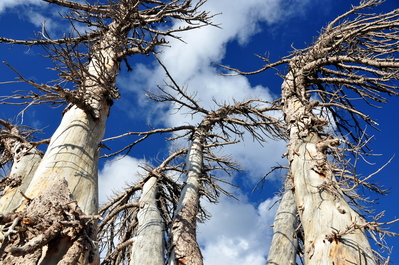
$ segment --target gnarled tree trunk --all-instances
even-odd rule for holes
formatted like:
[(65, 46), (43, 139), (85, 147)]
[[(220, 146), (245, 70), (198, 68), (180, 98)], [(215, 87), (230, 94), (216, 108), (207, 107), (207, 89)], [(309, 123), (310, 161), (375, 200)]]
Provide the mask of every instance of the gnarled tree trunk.
[(325, 122), (322, 118), (315, 116), (312, 110), (316, 104), (309, 102), (305, 91), (304, 78), (300, 68), (295, 68), (295, 65), (291, 65), (292, 69), (287, 75), (282, 87), (285, 118), (289, 126), (290, 138), (288, 153), (290, 172), (294, 182), (295, 194), (295, 199), (304, 233), (305, 264), (309, 265), (366, 264), (376, 264), (364, 230), (360, 227), (365, 223), (360, 215), (350, 208), (341, 191), (333, 173), (333, 168), (327, 160), (326, 149), (339, 143), (338, 139), (322, 138), (318, 132)]
[(108, 107), (103, 106), (101, 119), (94, 119), (84, 111), (76, 107), (73, 107), (65, 113), (61, 123), (53, 135), (51, 141), (45, 154), (26, 193), (29, 198), (35, 198), (41, 194), (56, 181), (63, 180), (67, 181), (69, 189), (73, 196), (73, 200), (76, 200), (80, 208), (87, 214), (96, 214), (98, 206), (98, 159), (99, 145), (103, 137), (105, 129), (105, 123), (108, 112)]
[[(117, 49), (113, 43), (113, 28), (111, 23), (109, 33), (104, 36), (102, 41), (93, 46), (93, 57), (84, 72), (80, 89), (82, 96), (79, 106), (71, 105), (64, 111), (61, 123), (51, 138), (50, 144), (35, 173), (25, 193), (27, 197), (33, 200), (38, 200), (53, 189), (59, 187), (58, 183), (66, 183), (68, 189), (61, 189), (67, 194), (59, 194), (70, 198), (70, 204), (74, 204), (78, 207), (71, 210), (75, 212), (87, 215), (96, 215), (98, 210), (98, 165), (99, 145), (103, 137), (110, 108), (110, 91), (113, 87), (119, 67), (119, 61), (116, 56)], [(60, 227), (55, 227), (48, 230), (54, 230), (42, 244), (49, 242), (48, 246), (56, 247), (43, 247), (42, 254), (35, 260), (39, 264), (56, 264), (60, 262), (75, 262), (79, 259), (79, 264), (93, 264), (99, 261), (94, 244), (95, 234), (93, 227), (86, 231), (75, 232), (87, 234), (86, 246), (76, 243), (75, 235), (66, 231), (62, 232), (64, 236), (58, 237)], [(30, 201), (26, 200), (18, 209), (25, 216), (33, 216), (28, 211), (32, 211), (28, 206)], [(73, 222), (70, 217), (61, 215), (57, 217), (60, 224), (65, 221), (61, 219), (66, 217), (68, 221)], [(51, 203), (65, 207), (69, 206), (62, 205), (64, 201), (55, 200)], [(72, 256), (65, 255), (71, 250), (75, 251)], [(95, 219), (91, 226), (95, 226)], [(35, 262), (31, 256), (29, 259)]]

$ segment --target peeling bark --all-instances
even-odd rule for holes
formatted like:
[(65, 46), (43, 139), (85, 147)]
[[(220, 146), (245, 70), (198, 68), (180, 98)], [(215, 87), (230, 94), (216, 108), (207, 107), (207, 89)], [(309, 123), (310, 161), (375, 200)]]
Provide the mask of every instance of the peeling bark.
[[(363, 218), (350, 207), (341, 193), (333, 185), (327, 184), (331, 181), (336, 183), (329, 167), (325, 166), (325, 172), (315, 172), (315, 167), (319, 166), (317, 158), (321, 155), (317, 149), (317, 145), (321, 140), (316, 133), (312, 133), (307, 137), (299, 141), (296, 147), (297, 154), (291, 164), (291, 172), (294, 177), (296, 199), (304, 231), (305, 259), (305, 264), (309, 265), (314, 264), (324, 264), (328, 265), (347, 264), (376, 264), (374, 257), (364, 230), (360, 228), (348, 231), (349, 226), (356, 224), (360, 226), (364, 224)], [(326, 157), (322, 158), (326, 161)]]
[(131, 256), (130, 265), (143, 265), (164, 264), (164, 223), (157, 204), (157, 177), (150, 177), (143, 186), (142, 194), (140, 200), (140, 205), (141, 207), (137, 214), (138, 224), (137, 230), (134, 239)]
[[(13, 223), (5, 228), (5, 242), (8, 244), (3, 244), (0, 249), (0, 255), (1, 259), (4, 264), (34, 264), (38, 265), (55, 264), (97, 264), (98, 260), (95, 260), (94, 253), (96, 250), (93, 241), (94, 225), (71, 200), (71, 195), (65, 181), (55, 181), (49, 188), (39, 196), (32, 199), (24, 210), (14, 213), (5, 214), (0, 216), (0, 224)], [(78, 248), (81, 252), (74, 252)], [(80, 257), (81, 261), (77, 262)]]
[(287, 75), (282, 87), (285, 119), (289, 126), (290, 138), (288, 149), (288, 157), (290, 165), (290, 173), (294, 180), (295, 198), (304, 232), (305, 264), (309, 265), (366, 264), (370, 265), (375, 264), (374, 256), (364, 231), (360, 228), (348, 231), (349, 225), (364, 224), (364, 220), (347, 203), (337, 184), (325, 152), (325, 145), (318, 132), (324, 121), (313, 114), (312, 109), (316, 104), (311, 104), (307, 95), (304, 75), (300, 68), (293, 66)]

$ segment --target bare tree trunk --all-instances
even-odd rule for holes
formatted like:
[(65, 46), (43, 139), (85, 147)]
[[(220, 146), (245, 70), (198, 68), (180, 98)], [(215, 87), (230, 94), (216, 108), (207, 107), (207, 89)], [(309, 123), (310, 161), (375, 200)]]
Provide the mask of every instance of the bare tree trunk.
[[(108, 89), (114, 84), (119, 64), (114, 51), (110, 48), (100, 49), (114, 40), (106, 34), (104, 41), (93, 47), (93, 57), (86, 70), (81, 89), (84, 94), (80, 107), (72, 105), (67, 108), (57, 129), (53, 135), (47, 150), (36, 171), (30, 184), (25, 193), (28, 198), (32, 199), (39, 198), (56, 187), (58, 182), (66, 182), (68, 189), (63, 189), (67, 194), (62, 195), (69, 197), (71, 203), (75, 201), (82, 212), (87, 215), (96, 215), (98, 210), (98, 165), (99, 145), (103, 137), (110, 107), (108, 97)], [(69, 237), (57, 238), (57, 233), (54, 232), (47, 241), (53, 240), (52, 247), (42, 246), (46, 249), (42, 253), (38, 264), (54, 264), (66, 262), (65, 258), (80, 264), (92, 264), (98, 262), (98, 253), (93, 255), (97, 251), (95, 246), (91, 246), (90, 250), (76, 242), (76, 238), (70, 233)], [(90, 228), (90, 234), (85, 242), (92, 245), (95, 235), (94, 229)], [(19, 207), (19, 211), (25, 211), (28, 201)], [(54, 201), (54, 205), (64, 203), (60, 201)], [(67, 255), (72, 250), (73, 254)], [(55, 231), (60, 228), (54, 228)]]
[(193, 141), (188, 154), (187, 165), (188, 176), (186, 184), (183, 189), (175, 214), (174, 221), (172, 225), (172, 236), (173, 248), (171, 256), (169, 260), (169, 265), (199, 265), (203, 264), (202, 255), (196, 239), (196, 229), (198, 209), (199, 200), (200, 180), (203, 168), (203, 145), (202, 143), (204, 135), (195, 137)]
[[(331, 169), (327, 164), (323, 165), (324, 171), (320, 172), (315, 168), (321, 168), (320, 162), (326, 163), (326, 157), (321, 152), (320, 147), (323, 143), (316, 133), (312, 133), (307, 138), (300, 140), (296, 148), (297, 154), (291, 164), (291, 172), (294, 177), (296, 199), (303, 226), (305, 236), (304, 240), (305, 248), (305, 264), (376, 264), (367, 238), (364, 231), (361, 227), (365, 222), (361, 216), (350, 207), (343, 196), (335, 187), (337, 184), (335, 178), (332, 176)], [(317, 159), (322, 156), (322, 160)]]
[(339, 144), (336, 139), (322, 139), (317, 132), (317, 127), (324, 123), (320, 118), (315, 116), (312, 111), (313, 107), (307, 98), (301, 72), (293, 67), (288, 74), (282, 86), (283, 93), (284, 111), (287, 123), (290, 127), (290, 140), (288, 150), (288, 156), (290, 164), (290, 173), (294, 181), (295, 197), (304, 233), (305, 264), (309, 265), (356, 264), (375, 264), (374, 257), (365, 233), (362, 227), (364, 221), (359, 214), (352, 210), (346, 201), (335, 179), (331, 166), (327, 160), (326, 149), (330, 146)]
[[(56, 183), (66, 181), (68, 188), (63, 190), (71, 194), (62, 194), (70, 198), (70, 202), (76, 201), (78, 205), (84, 213), (92, 215), (97, 213), (98, 203), (98, 160), (99, 144), (103, 137), (109, 106), (103, 104), (100, 119), (94, 119), (91, 115), (80, 109), (74, 106), (66, 112), (59, 127), (53, 135), (47, 151), (42, 160), (26, 192), (26, 196), (32, 199), (42, 196), (51, 190), (57, 187)], [(80, 259), (79, 264), (94, 264), (91, 262), (98, 262), (98, 258), (92, 258), (88, 262), (88, 251), (81, 249), (72, 249), (73, 243), (72, 238), (66, 237), (56, 239), (51, 245), (57, 247), (49, 248), (43, 252), (41, 258), (42, 262), (37, 264), (56, 264), (64, 259), (64, 255), (70, 250), (78, 251), (74, 255), (80, 252), (77, 256), (83, 255)], [(23, 205), (19, 210), (23, 210), (25, 206)], [(52, 203), (56, 204), (56, 200)]]
[(41, 194), (56, 181), (61, 180), (66, 180), (70, 191), (84, 213), (89, 214), (96, 214), (98, 205), (98, 157), (99, 145), (103, 137), (105, 129), (105, 123), (108, 112), (108, 106), (104, 105), (102, 111), (101, 119), (94, 119), (84, 111), (74, 106), (69, 110), (65, 114), (60, 125), (53, 135), (46, 153), (36, 172), (31, 184), (26, 191), (26, 195), (30, 198), (35, 198)]
[(164, 223), (157, 204), (157, 196), (158, 190), (156, 177), (150, 177), (143, 186), (142, 194), (140, 200), (140, 209), (137, 215), (138, 225), (133, 244), (130, 265), (159, 265), (164, 264)]
[(297, 221), (297, 209), (293, 192), (286, 184), (286, 188), (274, 220), (273, 228), (274, 232), (268, 257), (266, 264), (275, 265), (285, 265), (296, 264), (296, 256), (298, 248), (298, 243), (296, 235)]
[[(7, 186), (4, 188), (3, 193), (0, 198), (0, 214), (2, 214), (15, 211), (23, 202), (25, 200), (24, 195), (42, 158), (42, 153), (30, 144), (21, 142), (21, 141), (14, 139), (4, 140), (3, 143), (9, 151), (10, 150), (13, 157), (13, 164), (9, 174), (7, 177)], [(0, 233), (0, 245), (5, 244), (7, 240), (4, 237), (3, 233)]]
[(0, 213), (4, 213), (11, 212), (17, 209), (24, 199), (23, 194), (25, 194), (26, 190), (29, 185), (38, 166), (42, 158), (42, 153), (32, 146), (30, 150), (26, 150), (26, 146), (24, 146), (19, 142), (12, 148), (20, 151), (15, 153), (13, 164), (8, 177), (11, 182), (17, 182), (15, 183), (11, 183), (5, 188), (3, 193), (0, 199)]

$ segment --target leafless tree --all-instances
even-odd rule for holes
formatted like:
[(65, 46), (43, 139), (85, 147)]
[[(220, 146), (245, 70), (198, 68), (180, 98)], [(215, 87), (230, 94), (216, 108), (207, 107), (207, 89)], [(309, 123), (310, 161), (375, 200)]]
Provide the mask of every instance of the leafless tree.
[[(122, 61), (130, 68), (127, 58), (133, 55), (155, 53), (155, 47), (167, 45), (167, 37), (179, 38), (178, 32), (210, 25), (212, 16), (199, 10), (206, 1), (110, 0), (105, 5), (62, 0), (41, 0), (69, 10), (62, 17), (71, 24), (74, 32), (54, 40), (44, 29), (37, 40), (21, 40), (0, 38), (1, 43), (44, 47), (61, 78), (43, 85), (28, 79), (10, 65), (20, 80), (36, 88), (35, 92), (21, 92), (1, 98), (3, 104), (68, 104), (58, 128), (50, 140), (34, 141), (31, 129), (0, 120), (0, 166), (10, 166), (9, 174), (1, 180), (0, 221), (4, 231), (0, 251), (0, 260), (5, 264), (98, 264), (100, 250), (104, 255), (102, 264), (203, 264), (196, 236), (197, 221), (206, 217), (206, 211), (201, 206), (201, 197), (216, 203), (220, 192), (228, 195), (213, 172), (238, 168), (229, 158), (217, 156), (214, 150), (223, 145), (233, 144), (245, 130), (260, 142), (268, 137), (288, 140), (289, 171), (274, 226), (275, 232), (267, 264), (294, 264), (298, 253), (303, 254), (305, 264), (379, 264), (381, 258), (369, 245), (366, 233), (383, 246), (376, 234), (397, 235), (385, 230), (378, 214), (374, 219), (366, 219), (360, 200), (365, 200), (358, 192), (361, 186), (380, 193), (386, 192), (368, 181), (372, 177), (360, 178), (347, 158), (346, 154), (361, 155), (366, 152), (370, 138), (361, 127), (364, 123), (377, 127), (376, 122), (359, 108), (349, 95), (354, 93), (370, 105), (387, 102), (386, 95), (399, 95), (395, 81), (399, 79), (399, 33), (399, 10), (383, 14), (367, 14), (365, 10), (380, 4), (382, 0), (366, 0), (328, 24), (314, 44), (273, 63), (264, 58), (267, 64), (258, 71), (247, 73), (232, 69), (241, 74), (254, 74), (284, 65), (288, 66), (288, 72), (284, 74), (281, 99), (271, 103), (256, 99), (229, 105), (221, 104), (213, 111), (200, 107), (197, 99), (178, 86), (166, 71), (171, 81), (157, 93), (149, 93), (149, 97), (159, 102), (171, 102), (177, 110), (188, 109), (190, 113), (202, 117), (199, 124), (124, 134), (107, 140), (134, 134), (141, 136), (137, 141), (107, 156), (128, 152), (134, 145), (156, 133), (174, 133), (170, 140), (184, 140), (189, 146), (173, 152), (157, 166), (145, 166), (146, 172), (141, 181), (129, 186), (98, 211), (97, 178), (99, 151), (107, 139), (103, 140), (106, 120), (113, 101), (120, 97), (115, 81)], [(165, 28), (163, 24), (174, 20), (187, 21), (187, 28)], [(285, 125), (267, 113), (276, 110), (284, 112)], [(49, 144), (44, 155), (36, 147), (41, 144)], [(76, 30), (78, 25), (90, 27), (84, 32)], [(175, 176), (187, 176), (184, 182), (177, 180)]]
[[(310, 47), (300, 50), (296, 50), (289, 56), (273, 64), (265, 58), (266, 65), (258, 71), (247, 73), (235, 70), (242, 74), (253, 74), (282, 65), (290, 66), (282, 85), (282, 98), (283, 109), (290, 136), (287, 153), (290, 170), (287, 180), (288, 188), (281, 204), (293, 199), (286, 193), (293, 193), (300, 220), (300, 227), (295, 231), (294, 226), (295, 218), (290, 218), (291, 222), (282, 239), (278, 239), (282, 232), (279, 222), (279, 215), (284, 213), (293, 216), (296, 212), (296, 207), (284, 208), (276, 215), (275, 240), (271, 248), (268, 264), (287, 264), (288, 261), (295, 262), (295, 240), (299, 231), (303, 240), (303, 250), (305, 264), (378, 264), (380, 258), (372, 249), (367, 239), (366, 232), (380, 244), (376, 233), (397, 235), (383, 230), (382, 223), (378, 223), (379, 216), (371, 220), (362, 215), (362, 210), (357, 201), (364, 199), (357, 192), (360, 185), (380, 193), (386, 192), (375, 185), (368, 183), (369, 177), (361, 179), (355, 172), (344, 155), (349, 152), (356, 156), (366, 152), (369, 139), (362, 127), (364, 123), (374, 127), (378, 124), (367, 114), (358, 108), (351, 95), (356, 95), (371, 106), (387, 102), (386, 95), (399, 95), (397, 83), (399, 76), (398, 42), (399, 36), (399, 10), (394, 10), (388, 13), (380, 14), (366, 13), (366, 10), (382, 3), (381, 0), (363, 0), (360, 4), (329, 23), (315, 42)], [(335, 132), (331, 132), (331, 128), (336, 128)]]
[[(165, 88), (159, 87), (161, 93), (149, 93), (149, 97), (158, 102), (172, 102), (177, 110), (187, 112), (194, 116), (201, 115), (203, 120), (197, 125), (188, 125), (165, 129), (155, 129), (147, 132), (133, 133), (145, 137), (155, 133), (180, 132), (169, 140), (186, 140), (189, 144), (188, 148), (175, 151), (158, 166), (154, 168), (147, 168), (148, 174), (138, 183), (132, 186), (101, 209), (100, 214), (107, 216), (100, 226), (101, 235), (105, 239), (104, 243), (108, 249), (108, 253), (104, 259), (104, 264), (119, 264), (129, 258), (128, 251), (131, 247), (130, 264), (159, 264), (163, 263), (192, 265), (203, 264), (203, 260), (196, 236), (197, 221), (206, 218), (206, 212), (200, 205), (200, 197), (205, 197), (212, 202), (217, 202), (220, 193), (232, 196), (217, 183), (222, 180), (215, 177), (214, 171), (218, 169), (227, 172), (240, 169), (227, 157), (217, 156), (213, 150), (228, 144), (237, 144), (234, 138), (240, 137), (246, 131), (259, 141), (263, 141), (267, 138), (278, 139), (284, 139), (286, 134), (285, 127), (281, 125), (281, 120), (268, 115), (267, 113), (282, 109), (279, 103), (270, 103), (254, 99), (243, 102), (237, 102), (233, 105), (219, 105), (217, 110), (209, 111), (200, 106), (194, 95), (188, 95), (185, 89), (181, 89), (171, 78), (172, 83), (167, 83)], [(114, 243), (107, 240), (107, 233), (114, 238), (116, 234), (120, 240), (113, 248)], [(185, 175), (183, 183), (175, 181), (175, 175)], [(135, 210), (127, 209), (126, 205), (131, 205)], [(186, 155), (186, 159), (181, 158)], [(138, 191), (141, 195), (137, 196)]]
[[(17, 208), (15, 212), (1, 213), (0, 224), (8, 226), (1, 249), (0, 259), (3, 263), (18, 264), (55, 264), (98, 263), (98, 253), (95, 243), (98, 203), (98, 155), (105, 128), (105, 124), (111, 105), (119, 96), (115, 83), (121, 62), (125, 61), (128, 66), (127, 57), (137, 54), (151, 54), (159, 46), (167, 45), (166, 37), (179, 38), (178, 32), (189, 30), (208, 25), (212, 16), (200, 9), (206, 0), (195, 1), (111, 0), (106, 3), (83, 3), (65, 0), (42, 0), (67, 10), (62, 17), (75, 29), (81, 26), (88, 29), (84, 32), (75, 30), (61, 38), (54, 39), (43, 29), (38, 40), (19, 40), (2, 37), (0, 42), (14, 45), (43, 46), (54, 63), (60, 79), (46, 84), (39, 84), (25, 78), (21, 73), (14, 69), (20, 80), (34, 86), (38, 91), (15, 94), (2, 99), (3, 103), (18, 104), (69, 103), (63, 114), (60, 125), (51, 138), (46, 152), (42, 158), (31, 142), (23, 139), (23, 131), (15, 132), (15, 127), (3, 122), (1, 151), (4, 159), (18, 163), (24, 163), (30, 170), (12, 167), (10, 174), (3, 182), (13, 185), (12, 178), (21, 178), (21, 186), (27, 186), (22, 198), (3, 196), (0, 202), (4, 209)], [(187, 27), (167, 28), (159, 26), (174, 20), (187, 21)], [(35, 160), (24, 161), (35, 155)], [(5, 143), (12, 140), (16, 143)]]

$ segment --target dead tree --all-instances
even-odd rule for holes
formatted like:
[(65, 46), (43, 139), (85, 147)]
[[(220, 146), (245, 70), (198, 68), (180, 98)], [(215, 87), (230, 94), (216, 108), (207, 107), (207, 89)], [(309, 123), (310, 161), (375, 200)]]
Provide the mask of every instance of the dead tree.
[[(303, 238), (303, 249), (305, 264), (379, 264), (379, 258), (371, 248), (366, 235), (367, 229), (373, 238), (377, 239), (372, 233), (396, 234), (384, 230), (376, 220), (367, 220), (361, 213), (363, 209), (356, 203), (363, 198), (356, 191), (360, 185), (380, 193), (385, 193), (376, 186), (368, 183), (368, 178), (361, 180), (351, 168), (345, 156), (347, 152), (354, 154), (366, 152), (369, 139), (362, 127), (362, 121), (374, 127), (378, 124), (368, 115), (360, 110), (347, 94), (354, 93), (371, 106), (375, 104), (387, 102), (386, 95), (399, 95), (398, 85), (394, 82), (399, 79), (398, 39), (399, 35), (399, 9), (383, 14), (374, 14), (362, 13), (367, 9), (382, 4), (382, 0), (367, 0), (330, 22), (312, 46), (301, 50), (296, 50), (289, 56), (273, 64), (265, 58), (267, 64), (258, 71), (247, 73), (235, 70), (242, 74), (253, 74), (285, 64), (290, 67), (282, 85), (282, 95), (283, 111), (289, 132), (289, 140), (287, 154), (290, 169), (289, 178), (293, 180), (293, 189), (300, 219)], [(271, 252), (285, 246), (273, 245)], [(337, 129), (334, 133), (329, 132), (335, 125)], [(281, 264), (276, 257), (274, 264)], [(285, 256), (290, 253), (280, 253)]]
[[(30, 46), (37, 45), (44, 46), (54, 63), (60, 79), (51, 84), (39, 84), (25, 78), (15, 70), (20, 80), (34, 86), (39, 91), (24, 94), (12, 95), (4, 100), (15, 99), (31, 104), (54, 103), (69, 103), (63, 114), (60, 125), (51, 138), (49, 145), (35, 172), (25, 192), (26, 199), (19, 207), (14, 215), (5, 215), (0, 224), (11, 224), (12, 228), (7, 233), (8, 243), (2, 246), (0, 260), (13, 262), (13, 257), (19, 256), (17, 263), (33, 264), (74, 264), (79, 259), (82, 264), (97, 262), (95, 243), (93, 244), (98, 203), (97, 193), (98, 187), (97, 178), (99, 145), (102, 140), (109, 111), (114, 100), (119, 98), (118, 90), (114, 85), (122, 61), (135, 54), (151, 54), (157, 46), (168, 44), (164, 37), (178, 37), (175, 33), (208, 25), (211, 17), (208, 13), (199, 11), (204, 1), (137, 1), (127, 0), (109, 1), (105, 4), (80, 3), (66, 0), (42, 0), (66, 9), (63, 18), (75, 28), (79, 25), (89, 26), (93, 29), (82, 33), (76, 30), (60, 39), (53, 39), (43, 30), (41, 39), (33, 40), (19, 40), (0, 37), (0, 43), (18, 44)], [(45, 213), (32, 209), (32, 205), (40, 205), (40, 202), (53, 204), (52, 220), (46, 222), (39, 218)], [(188, 22), (187, 27), (160, 29), (159, 25), (173, 20), (180, 20)], [(47, 197), (55, 188), (64, 193), (58, 201), (49, 201)], [(65, 209), (65, 201), (78, 203), (75, 209)], [(49, 228), (41, 226), (40, 222), (53, 223)], [(33, 221), (28, 224), (22, 223), (23, 217)], [(14, 228), (29, 225), (31, 229), (16, 229)], [(46, 238), (37, 238), (46, 230)], [(78, 217), (83, 213), (93, 218)], [(65, 83), (71, 86), (65, 89)], [(56, 246), (51, 248), (46, 245)]]
[[(285, 129), (280, 120), (267, 115), (271, 111), (276, 111), (282, 107), (278, 104), (273, 104), (253, 99), (243, 102), (237, 102), (233, 105), (220, 105), (216, 111), (210, 111), (201, 107), (193, 95), (188, 95), (185, 89), (181, 89), (173, 80), (166, 88), (159, 87), (161, 94), (150, 93), (149, 97), (158, 102), (172, 102), (175, 108), (188, 110), (193, 115), (202, 115), (202, 121), (197, 125), (188, 125), (166, 129), (157, 129), (146, 132), (130, 134), (144, 135), (143, 138), (155, 133), (180, 132), (169, 140), (185, 139), (189, 144), (188, 148), (179, 150), (173, 153), (157, 167), (148, 169), (148, 174), (138, 184), (133, 186), (131, 191), (124, 192), (100, 210), (105, 219), (100, 225), (101, 234), (111, 233), (114, 239), (116, 234), (121, 239), (116, 247), (103, 246), (109, 250), (103, 264), (118, 264), (127, 258), (130, 247), (132, 255), (129, 264), (151, 264), (160, 263), (193, 265), (203, 264), (203, 260), (197, 240), (196, 228), (198, 220), (206, 217), (205, 211), (200, 204), (201, 197), (205, 197), (212, 202), (217, 202), (220, 192), (232, 196), (218, 185), (217, 179), (213, 177), (213, 171), (222, 169), (226, 171), (238, 169), (237, 165), (231, 162), (229, 158), (216, 156), (213, 150), (223, 145), (238, 143), (233, 139), (241, 136), (244, 130), (248, 132), (257, 140), (264, 141), (267, 137), (281, 139), (285, 137)], [(138, 203), (141, 208), (118, 216), (118, 211), (125, 210), (123, 205), (129, 205), (131, 200)], [(185, 175), (183, 184), (172, 177), (177, 175)], [(137, 191), (141, 191), (140, 199), (132, 197)], [(148, 249), (143, 253), (140, 249)], [(117, 224), (124, 224), (121, 228)], [(187, 156), (183, 161), (182, 156)], [(110, 244), (106, 239), (105, 244)], [(168, 242), (162, 242), (166, 238)]]

